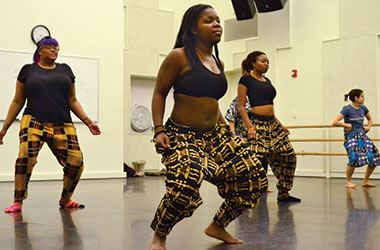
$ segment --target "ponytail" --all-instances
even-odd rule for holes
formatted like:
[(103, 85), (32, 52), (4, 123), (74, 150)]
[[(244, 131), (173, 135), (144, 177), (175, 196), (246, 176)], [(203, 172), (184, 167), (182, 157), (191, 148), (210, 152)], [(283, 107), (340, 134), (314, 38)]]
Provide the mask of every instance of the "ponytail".
[(358, 99), (363, 92), (363, 90), (359, 89), (351, 89), (349, 93), (344, 95), (344, 99), (346, 102), (348, 98), (353, 102), (355, 101), (355, 97), (358, 97)]
[(241, 65), (242, 70), (242, 74), (245, 75), (250, 74), (251, 70), (253, 70), (253, 63), (256, 62), (257, 58), (261, 55), (265, 55), (265, 53), (261, 51), (256, 51), (249, 53), (246, 59), (244, 59)]
[(251, 70), (253, 70), (253, 66), (252, 63), (249, 62), (248, 58), (244, 60), (243, 61), (241, 66), (242, 70), (242, 74), (245, 75), (249, 75)]

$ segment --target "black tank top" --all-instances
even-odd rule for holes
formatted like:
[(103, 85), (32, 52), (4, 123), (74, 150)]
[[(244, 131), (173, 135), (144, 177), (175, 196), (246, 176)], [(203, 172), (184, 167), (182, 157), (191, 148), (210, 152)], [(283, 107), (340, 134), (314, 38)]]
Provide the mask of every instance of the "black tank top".
[(214, 98), (218, 100), (223, 97), (227, 90), (227, 81), (223, 71), (223, 69), (219, 61), (213, 56), (221, 73), (217, 74), (212, 72), (204, 66), (197, 56), (196, 63), (191, 70), (186, 72), (176, 79), (174, 83), (174, 94), (183, 94), (195, 97), (207, 97)]

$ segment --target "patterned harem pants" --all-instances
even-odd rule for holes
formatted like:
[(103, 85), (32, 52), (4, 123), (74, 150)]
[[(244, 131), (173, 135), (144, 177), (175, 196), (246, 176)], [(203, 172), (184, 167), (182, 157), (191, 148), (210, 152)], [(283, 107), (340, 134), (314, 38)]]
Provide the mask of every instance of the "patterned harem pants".
[(37, 162), (37, 156), (45, 141), (63, 168), (64, 173), (64, 177), (63, 189), (61, 197), (61, 201), (66, 201), (70, 199), (76, 187), (84, 168), (82, 152), (80, 150), (76, 133), (76, 130), (72, 123), (65, 123), (60, 125), (49, 123), (40, 123), (35, 118), (30, 115), (24, 115), (21, 122), (21, 126), (19, 136), (20, 143), (18, 159), (16, 160), (15, 173), (15, 192), (14, 197), (15, 201), (21, 201), (27, 198), (27, 190), (29, 181), (31, 177), (33, 168)]
[(247, 128), (243, 133), (245, 142), (249, 144), (252, 150), (260, 161), (266, 161), (270, 166), (274, 174), (278, 180), (277, 186), (279, 199), (285, 198), (289, 196), (288, 192), (290, 191), (293, 185), (293, 182), (296, 165), (296, 155), (287, 135), (281, 127), (279, 122), (273, 117), (262, 116), (249, 112), (248, 114), (250, 119), (256, 130), (256, 139), (248, 139), (247, 132)]
[(200, 184), (205, 180), (217, 186), (219, 195), (225, 199), (214, 217), (215, 224), (225, 227), (245, 210), (256, 206), (258, 202), (262, 192), (266, 190), (268, 184), (266, 174), (259, 161), (255, 158), (253, 153), (241, 139), (232, 135), (228, 125), (220, 122), (211, 131), (200, 132), (190, 128), (175, 125), (169, 120), (165, 125), (170, 141), (170, 148), (163, 153), (162, 162), (167, 167), (166, 186), (166, 192), (159, 205), (151, 225), (152, 229), (160, 236), (166, 236), (172, 229), (174, 225), (186, 217), (190, 217), (195, 210), (203, 203), (199, 193)]

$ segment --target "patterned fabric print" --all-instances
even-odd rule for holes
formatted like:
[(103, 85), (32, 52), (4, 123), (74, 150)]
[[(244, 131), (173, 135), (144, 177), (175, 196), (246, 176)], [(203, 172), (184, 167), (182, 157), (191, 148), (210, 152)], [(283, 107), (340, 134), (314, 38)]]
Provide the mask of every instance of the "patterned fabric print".
[[(243, 132), (245, 127), (244, 122), (238, 110), (238, 104), (237, 97), (235, 97), (231, 103), (228, 110), (227, 111), (225, 117), (226, 120), (229, 121), (233, 122), (235, 125), (235, 132), (236, 136), (242, 137)], [(245, 108), (247, 112), (250, 110), (250, 105), (248, 97), (246, 97), (246, 101)]]
[(37, 162), (37, 156), (45, 141), (63, 168), (64, 172), (64, 180), (63, 189), (61, 197), (61, 201), (66, 201), (70, 199), (82, 173), (84, 167), (83, 162), (83, 157), (79, 147), (75, 128), (72, 123), (65, 123), (62, 125), (56, 125), (49, 123), (39, 123), (35, 118), (30, 115), (24, 115), (21, 122), (21, 126), (19, 136), (20, 142), (18, 158), (16, 161), (15, 174), (15, 201), (19, 201), (27, 198), (27, 191), (28, 185), (34, 166)]
[(215, 215), (214, 220), (218, 225), (225, 227), (246, 209), (255, 207), (262, 192), (266, 189), (268, 184), (266, 175), (260, 163), (254, 156), (252, 151), (247, 148), (240, 138), (232, 137), (228, 125), (219, 123), (212, 131), (202, 133), (181, 127), (177, 127), (168, 122), (166, 126), (172, 147), (163, 153), (162, 163), (166, 165), (167, 170), (166, 183), (166, 193), (160, 203), (151, 225), (152, 229), (160, 236), (168, 235), (174, 225), (184, 218), (190, 216), (203, 203), (198, 190), (204, 179), (217, 186), (219, 195), (225, 199)]
[(380, 158), (378, 149), (365, 133), (360, 132), (358, 133), (349, 133), (345, 138), (344, 146), (347, 152), (349, 160), (348, 165), (356, 167), (361, 167), (365, 165), (368, 165), (372, 167), (380, 166)]
[(250, 120), (255, 126), (257, 134), (256, 135), (256, 139), (248, 140), (248, 132), (246, 128), (243, 133), (245, 142), (249, 144), (252, 150), (256, 153), (255, 156), (261, 161), (267, 161), (278, 181), (277, 185), (278, 193), (278, 198), (285, 198), (289, 196), (288, 192), (290, 191), (293, 185), (293, 182), (296, 165), (296, 155), (288, 137), (281, 127), (278, 121), (274, 119), (267, 121), (263, 121), (253, 118), (251, 113), (249, 113)]

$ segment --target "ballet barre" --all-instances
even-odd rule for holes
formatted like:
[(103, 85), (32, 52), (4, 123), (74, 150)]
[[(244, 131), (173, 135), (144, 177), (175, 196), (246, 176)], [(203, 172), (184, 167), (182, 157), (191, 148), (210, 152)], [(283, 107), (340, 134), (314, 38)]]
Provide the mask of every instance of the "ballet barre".
[[(326, 168), (325, 169), (325, 178), (331, 178), (331, 170), (329, 160), (330, 156), (343, 156), (347, 157), (347, 153), (343, 152), (339, 153), (340, 152), (328, 152), (330, 148), (330, 142), (339, 142), (343, 143), (345, 140), (342, 138), (303, 138), (301, 139), (290, 139), (291, 143), (301, 142), (308, 143), (312, 143), (316, 142), (323, 143), (323, 148), (325, 152), (305, 152), (303, 149), (302, 152), (296, 152), (296, 156), (323, 156), (323, 164)], [(323, 137), (329, 137), (330, 133), (328, 128), (337, 128), (341, 129), (343, 128), (331, 125), (295, 125), (293, 126), (287, 126), (288, 129), (324, 129)], [(371, 127), (380, 127), (380, 123), (374, 123)], [(380, 141), (380, 138), (371, 138), (372, 141)], [(368, 124), (363, 125), (368, 127)]]
[[(305, 128), (343, 128), (341, 127), (330, 125), (297, 125), (295, 126), (287, 126), (288, 129), (292, 129)], [(380, 123), (376, 123), (372, 124), (372, 127), (375, 127), (380, 126)], [(368, 126), (368, 124), (363, 125), (366, 126)]]
[[(343, 139), (292, 139), (289, 141), (294, 142), (342, 142), (345, 140)], [(380, 138), (372, 138), (374, 139), (370, 139), (373, 141), (380, 141)]]
[[(292, 139), (289, 141), (294, 142), (342, 142), (345, 140), (343, 139), (321, 139), (312, 138), (308, 139)], [(333, 156), (345, 156), (348, 154), (344, 153), (339, 153), (319, 152), (298, 152), (295, 154), (300, 155), (312, 155)], [(288, 126), (287, 128), (291, 129), (310, 128), (343, 128), (331, 125), (299, 125), (297, 126)], [(376, 123), (371, 126), (375, 127), (380, 126), (380, 123)], [(380, 138), (373, 138), (372, 141), (380, 141)], [(364, 125), (367, 126), (368, 124)]]
[(326, 156), (347, 156), (347, 154), (345, 153), (337, 153), (321, 152), (296, 152), (296, 155), (316, 155), (321, 156), (319, 155)]

